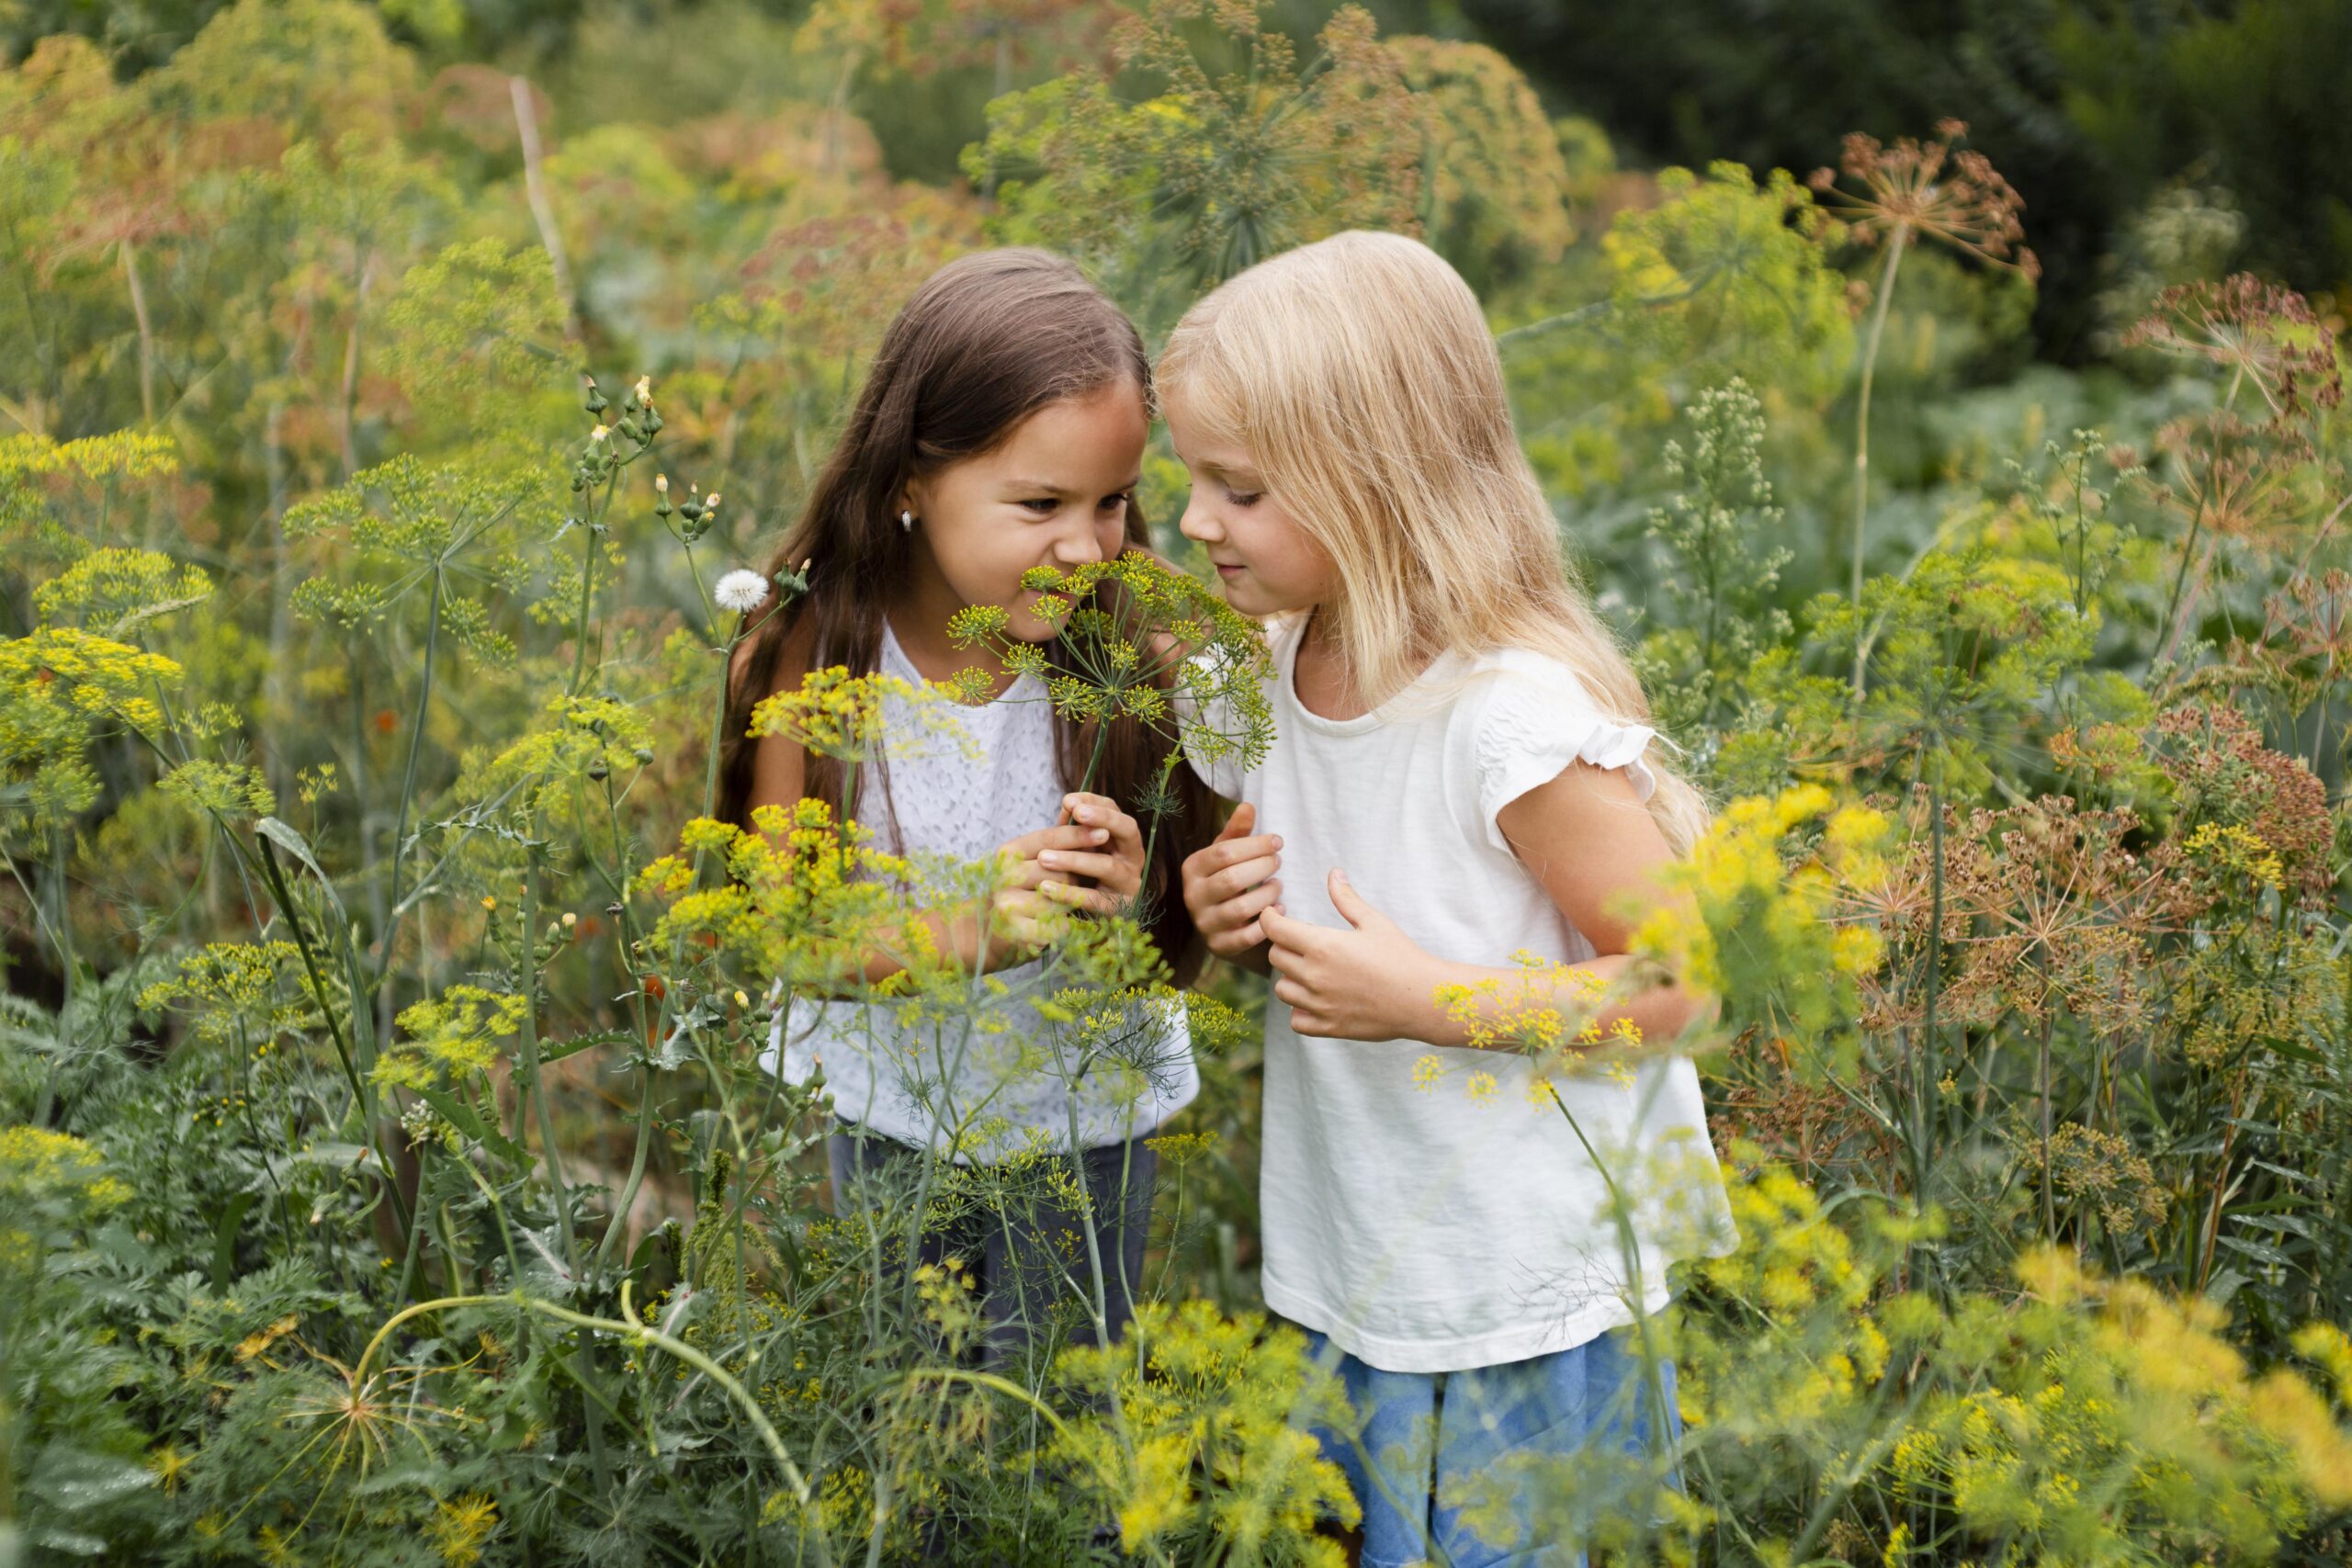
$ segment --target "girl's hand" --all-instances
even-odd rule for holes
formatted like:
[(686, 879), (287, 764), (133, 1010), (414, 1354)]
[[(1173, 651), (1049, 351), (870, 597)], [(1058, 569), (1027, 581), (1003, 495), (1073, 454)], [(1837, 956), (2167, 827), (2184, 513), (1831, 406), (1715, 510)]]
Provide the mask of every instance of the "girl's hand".
[(1017, 890), (1030, 890), (1060, 906), (1103, 915), (1117, 914), (1142, 890), (1145, 855), (1142, 833), (1135, 818), (1104, 795), (1074, 792), (1063, 798), (1062, 823), (1012, 840), (1002, 849), (1019, 859), (1012, 886)]
[[(1146, 867), (1146, 850), (1140, 824), (1113, 800), (1097, 793), (1075, 792), (1064, 797), (1062, 815), (1079, 827), (1107, 835), (1094, 851), (1046, 850), (1040, 853), (1041, 866), (1054, 876), (1040, 884), (1040, 892), (1068, 906), (1102, 915), (1116, 915), (1129, 908), (1141, 892)], [(1074, 876), (1091, 879), (1091, 886), (1069, 881)]]
[(1276, 905), (1260, 918), (1271, 947), (1269, 957), (1277, 979), (1273, 994), (1293, 1008), (1292, 1026), (1300, 1035), (1368, 1041), (1426, 1037), (1438, 1012), (1433, 993), (1447, 978), (1441, 965), (1353, 890), (1343, 872), (1334, 868), (1327, 882), (1332, 903), (1351, 927), (1343, 931), (1317, 926), (1288, 917)]
[(1239, 804), (1214, 841), (1187, 858), (1182, 868), (1182, 895), (1187, 908), (1210, 952), (1220, 958), (1264, 972), (1264, 960), (1258, 954), (1268, 936), (1260, 920), (1280, 897), (1281, 884), (1273, 877), (1279, 867), (1280, 837), (1250, 834), (1256, 821), (1254, 805)]

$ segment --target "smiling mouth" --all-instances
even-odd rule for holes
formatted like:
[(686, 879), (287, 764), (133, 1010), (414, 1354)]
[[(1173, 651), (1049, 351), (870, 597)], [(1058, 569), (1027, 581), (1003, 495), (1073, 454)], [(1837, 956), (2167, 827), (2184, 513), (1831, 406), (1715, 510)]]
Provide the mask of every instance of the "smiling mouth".
[(1221, 577), (1228, 578), (1240, 572), (1245, 569), (1240, 563), (1213, 562), (1213, 566)]

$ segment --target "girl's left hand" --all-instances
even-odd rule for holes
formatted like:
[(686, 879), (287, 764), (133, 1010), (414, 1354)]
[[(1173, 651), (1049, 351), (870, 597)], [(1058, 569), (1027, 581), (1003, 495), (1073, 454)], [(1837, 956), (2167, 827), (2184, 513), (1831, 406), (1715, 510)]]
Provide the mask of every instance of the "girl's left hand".
[(1410, 1038), (1425, 1032), (1435, 1010), (1434, 991), (1444, 980), (1435, 961), (1387, 918), (1364, 901), (1340, 870), (1332, 870), (1327, 882), (1332, 903), (1351, 929), (1335, 931), (1287, 917), (1279, 904), (1261, 914), (1261, 926), (1270, 942), (1269, 962), (1277, 977), (1273, 994), (1293, 1008), (1292, 1026), (1299, 1035), (1368, 1041)]
[[(1118, 914), (1141, 891), (1145, 863), (1145, 850), (1139, 824), (1111, 799), (1097, 794), (1076, 792), (1065, 796), (1059, 820), (1108, 830), (1110, 837), (1101, 851), (1052, 850), (1041, 852), (1037, 860), (1049, 877), (1038, 885), (1037, 891), (1067, 906), (1102, 915)], [(1074, 877), (1090, 879), (1091, 886), (1070, 880)]]

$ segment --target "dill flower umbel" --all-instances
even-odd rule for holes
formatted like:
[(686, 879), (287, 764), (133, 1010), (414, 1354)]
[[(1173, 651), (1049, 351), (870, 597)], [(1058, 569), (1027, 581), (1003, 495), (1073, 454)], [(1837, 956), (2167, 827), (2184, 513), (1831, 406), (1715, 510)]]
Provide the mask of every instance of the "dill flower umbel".
[(770, 589), (767, 580), (756, 571), (740, 569), (727, 573), (719, 579), (713, 591), (714, 601), (722, 608), (741, 614), (749, 614), (767, 600)]

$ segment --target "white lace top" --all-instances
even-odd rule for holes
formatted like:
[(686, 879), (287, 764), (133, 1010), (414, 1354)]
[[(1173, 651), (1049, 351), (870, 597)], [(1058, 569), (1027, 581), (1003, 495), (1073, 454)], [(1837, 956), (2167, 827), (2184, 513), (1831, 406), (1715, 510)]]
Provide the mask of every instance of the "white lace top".
[[(905, 1024), (894, 1005), (796, 997), (777, 1019), (763, 1065), (794, 1082), (804, 1082), (820, 1061), (837, 1114), (911, 1145), (931, 1145), (962, 1163), (1000, 1157), (1035, 1135), (1057, 1149), (1070, 1146), (1069, 1087), (1074, 1077), (1079, 1147), (1105, 1146), (1148, 1134), (1198, 1094), (1199, 1081), (1181, 1007), (1141, 1015), (1136, 1032), (1091, 1063), (1075, 1062), (1036, 1011), (1035, 998), (1058, 983), (1040, 961), (971, 980), (970, 1003), (950, 1021)], [(885, 698), (887, 770), (861, 769), (857, 817), (875, 829), (876, 843), (933, 867), (926, 882), (942, 886), (957, 865), (986, 858), (1006, 841), (1055, 823), (1064, 793), (1057, 763), (1050, 704), (1043, 682), (1025, 673), (989, 705), (953, 710), (957, 728), (976, 745), (977, 757), (955, 741), (942, 741), (896, 699)], [(878, 669), (920, 687), (924, 681), (886, 624)], [(888, 771), (887, 803), (877, 772)]]

